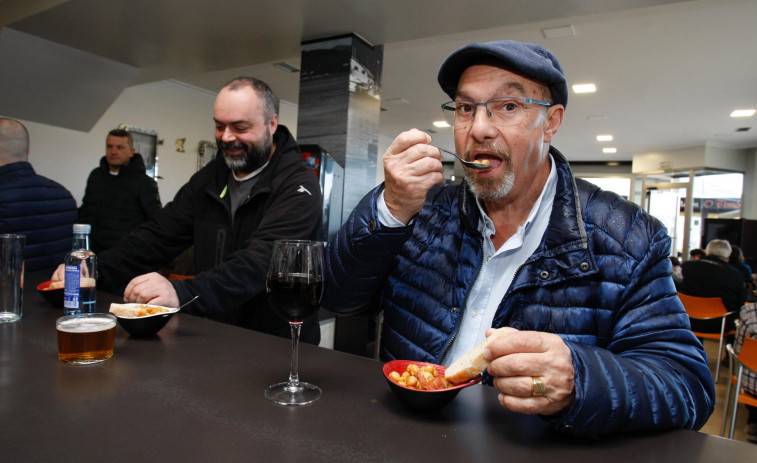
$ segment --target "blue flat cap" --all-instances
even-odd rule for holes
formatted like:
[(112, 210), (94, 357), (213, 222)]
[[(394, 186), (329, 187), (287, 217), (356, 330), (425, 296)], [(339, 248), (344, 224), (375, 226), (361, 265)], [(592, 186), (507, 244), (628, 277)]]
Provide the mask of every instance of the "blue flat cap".
[(566, 107), (568, 96), (568, 88), (562, 68), (554, 54), (539, 44), (506, 40), (496, 41), (481, 43), (471, 43), (460, 48), (447, 57), (441, 66), (438, 75), (438, 81), (443, 91), (454, 99), (460, 77), (466, 68), (482, 62), (498, 62), (505, 69), (549, 86), (554, 104), (561, 104)]

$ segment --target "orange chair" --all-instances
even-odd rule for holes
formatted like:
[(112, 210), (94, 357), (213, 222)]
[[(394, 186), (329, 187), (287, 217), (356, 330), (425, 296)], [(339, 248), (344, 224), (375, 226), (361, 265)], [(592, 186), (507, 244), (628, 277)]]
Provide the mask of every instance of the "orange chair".
[(716, 372), (714, 380), (717, 384), (719, 377), (720, 363), (720, 359), (724, 352), (724, 339), (726, 335), (732, 335), (736, 333), (733, 329), (726, 332), (725, 328), (726, 324), (726, 316), (736, 312), (728, 312), (720, 297), (699, 297), (687, 295), (679, 292), (678, 296), (682, 303), (689, 317), (697, 319), (706, 320), (721, 318), (722, 320), (720, 333), (708, 333), (693, 331), (697, 338), (719, 340), (717, 363), (716, 361)]
[[(742, 391), (741, 387), (744, 368), (757, 372), (757, 338), (745, 337), (740, 351), (737, 357), (730, 345), (727, 346), (730, 360), (730, 372), (732, 377), (734, 363), (738, 364), (737, 375), (733, 378), (726, 391), (725, 406), (723, 421), (721, 429), (721, 436), (725, 436), (726, 424), (730, 405), (731, 415), (729, 438), (733, 439), (735, 424), (737, 416), (739, 404), (743, 404), (757, 407), (757, 396), (746, 391)], [(735, 385), (732, 404), (731, 403), (731, 391), (733, 382)]]

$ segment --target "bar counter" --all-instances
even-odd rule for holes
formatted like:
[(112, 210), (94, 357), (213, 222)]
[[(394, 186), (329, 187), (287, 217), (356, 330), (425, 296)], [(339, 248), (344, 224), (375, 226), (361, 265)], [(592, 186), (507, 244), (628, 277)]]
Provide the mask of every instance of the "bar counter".
[[(278, 406), (264, 399), (263, 392), (268, 385), (285, 380), (288, 374), (290, 341), (179, 312), (157, 336), (148, 339), (132, 338), (118, 326), (114, 356), (100, 365), (69, 365), (58, 361), (55, 324), (63, 309), (51, 307), (34, 289), (38, 281), (27, 276), (23, 319), (17, 323), (0, 325), (0, 454), (3, 462), (65, 461), (160, 462), (217, 461), (337, 461), (438, 462), (503, 461), (532, 463), (596, 461), (611, 462), (678, 462), (755, 461), (755, 448), (748, 444), (684, 430), (616, 436), (595, 441), (566, 438), (553, 433), (541, 418), (510, 413), (498, 405), (494, 388), (478, 385), (464, 389), (450, 405), (436, 413), (425, 415), (406, 410), (391, 393), (383, 377), (381, 362), (309, 345), (300, 345), (300, 378), (321, 387), (324, 395), (313, 404), (295, 407)], [(98, 293), (98, 311), (105, 312), (116, 298)]]

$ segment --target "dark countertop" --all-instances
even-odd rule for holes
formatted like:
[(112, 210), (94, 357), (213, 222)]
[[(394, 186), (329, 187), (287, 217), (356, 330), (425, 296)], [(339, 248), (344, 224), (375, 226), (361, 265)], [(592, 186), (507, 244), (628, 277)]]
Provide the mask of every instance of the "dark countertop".
[[(322, 399), (302, 407), (281, 407), (266, 400), (262, 393), (268, 385), (287, 379), (290, 341), (181, 313), (177, 314), (157, 336), (147, 339), (132, 338), (118, 327), (114, 357), (96, 365), (70, 365), (57, 361), (55, 320), (63, 311), (46, 303), (34, 288), (39, 281), (27, 277), (23, 319), (15, 324), (0, 324), (0, 454), (3, 461), (178, 461), (411, 461), (416, 462), (519, 461), (539, 463), (581, 461), (625, 462), (680, 462), (749, 461), (754, 458), (754, 446), (686, 430), (618, 436), (596, 441), (578, 440), (555, 435), (539, 417), (512, 414), (497, 404), (495, 389), (479, 385), (463, 390), (451, 404), (436, 414), (424, 415), (406, 410), (391, 393), (383, 377), (380, 362), (305, 344), (300, 346), (300, 378), (323, 388)], [(106, 311), (113, 296), (98, 294), (98, 311)]]

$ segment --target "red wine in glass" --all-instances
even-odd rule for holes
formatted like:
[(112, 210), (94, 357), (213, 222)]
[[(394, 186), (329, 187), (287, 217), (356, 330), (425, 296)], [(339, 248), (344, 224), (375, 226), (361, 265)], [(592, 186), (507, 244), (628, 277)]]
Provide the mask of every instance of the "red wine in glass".
[(316, 386), (299, 380), (298, 369), (298, 352), (300, 329), (305, 319), (315, 314), (320, 306), (324, 284), (324, 258), (323, 243), (314, 241), (296, 240), (276, 240), (274, 244), (272, 255), (266, 278), (266, 289), (269, 302), (277, 313), (289, 322), (291, 333), (291, 351), (290, 372), (288, 381), (269, 386), (264, 393), (266, 398), (280, 405), (303, 405), (319, 399), (323, 391)]
[(267, 280), (268, 296), (270, 302), (279, 315), (289, 322), (294, 323), (300, 323), (313, 314), (318, 310), (323, 289), (323, 278), (319, 275), (296, 274), (281, 273), (269, 275)]

